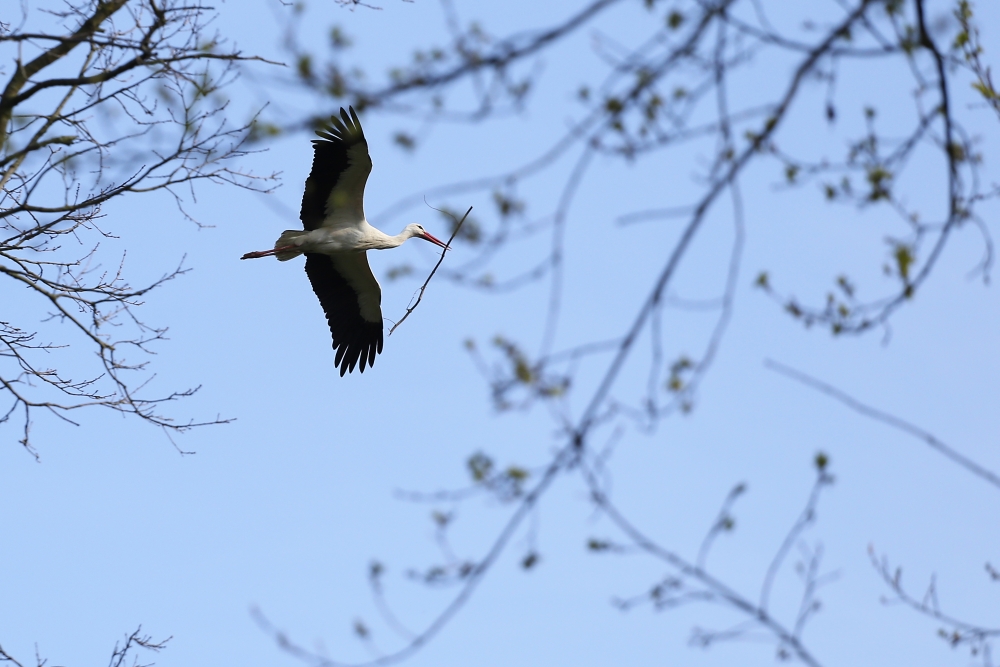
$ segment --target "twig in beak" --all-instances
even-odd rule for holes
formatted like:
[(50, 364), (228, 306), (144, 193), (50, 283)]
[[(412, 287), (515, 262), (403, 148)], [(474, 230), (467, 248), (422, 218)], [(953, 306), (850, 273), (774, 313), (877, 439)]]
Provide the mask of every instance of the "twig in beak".
[[(419, 289), (418, 295), (416, 300), (412, 305), (407, 307), (406, 311), (402, 318), (393, 325), (389, 332), (390, 336), (407, 318), (414, 309), (418, 306), (422, 299), (425, 289), (443, 261), (446, 252), (451, 249), (450, 244), (458, 233), (462, 225), (470, 213), (473, 207), (470, 207), (458, 222), (450, 237), (444, 247), (440, 257), (427, 278)], [(451, 214), (439, 209), (433, 209), (446, 214), (454, 218)]]

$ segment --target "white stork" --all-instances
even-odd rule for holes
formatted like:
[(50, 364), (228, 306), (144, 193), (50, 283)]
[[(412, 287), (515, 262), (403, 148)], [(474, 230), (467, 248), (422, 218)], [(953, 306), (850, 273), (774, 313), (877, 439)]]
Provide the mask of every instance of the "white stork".
[(314, 156), (312, 169), (306, 181), (300, 216), (305, 231), (287, 230), (280, 235), (273, 249), (246, 253), (240, 259), (258, 258), (273, 255), (280, 261), (286, 261), (304, 253), (306, 257), (305, 270), (327, 318), (336, 352), (335, 366), (339, 366), (341, 376), (353, 370), (360, 359), (360, 371), (374, 364), (375, 356), (383, 349), (383, 326), (381, 310), (381, 291), (367, 261), (366, 250), (396, 248), (412, 237), (422, 238), (448, 250), (448, 245), (426, 232), (420, 224), (410, 224), (398, 235), (390, 236), (371, 226), (365, 218), (363, 204), (364, 188), (372, 167), (367, 144), (357, 115), (351, 107), (350, 114), (341, 107), (340, 118), (332, 116), (328, 125), (316, 133), (321, 139), (313, 140)]

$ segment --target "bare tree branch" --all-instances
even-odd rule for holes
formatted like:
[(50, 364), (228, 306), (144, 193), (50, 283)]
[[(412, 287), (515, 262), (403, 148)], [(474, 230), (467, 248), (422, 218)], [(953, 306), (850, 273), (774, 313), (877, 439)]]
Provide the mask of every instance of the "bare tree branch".
[[(933, 577), (923, 598), (919, 599), (907, 591), (902, 582), (902, 568), (898, 567), (892, 570), (887, 557), (878, 557), (873, 546), (869, 546), (869, 557), (872, 564), (884, 582), (894, 595), (893, 599), (883, 599), (884, 603), (901, 603), (923, 615), (940, 622), (945, 626), (938, 630), (938, 635), (953, 647), (966, 646), (973, 657), (981, 657), (983, 667), (993, 667), (992, 654), (992, 642), (1000, 637), (1000, 627), (990, 627), (961, 620), (941, 610), (937, 597), (936, 581)], [(985, 568), (992, 578), (996, 580), (989, 564)]]
[[(69, 415), (85, 408), (101, 407), (140, 418), (171, 434), (206, 424), (226, 423), (227, 419), (178, 419), (165, 412), (164, 405), (192, 395), (198, 387), (151, 395), (148, 385), (154, 376), (147, 357), (166, 336), (167, 328), (148, 324), (137, 313), (147, 295), (187, 271), (182, 264), (143, 286), (128, 283), (125, 254), (115, 257), (101, 247), (116, 236), (102, 228), (103, 206), (122, 196), (161, 192), (176, 201), (180, 215), (190, 220), (183, 207), (184, 193), (201, 180), (266, 191), (276, 174), (260, 176), (232, 167), (234, 160), (247, 154), (245, 144), (251, 124), (233, 125), (227, 119), (229, 104), (221, 93), (236, 77), (235, 64), (258, 59), (227, 48), (220, 36), (209, 33), (210, 9), (201, 4), (167, 0), (120, 0), (87, 3), (81, 0), (50, 16), (73, 27), (65, 31), (2, 34), (0, 51), (16, 62), (0, 100), (0, 277), (21, 286), (17, 318), (0, 322), (0, 402), (0, 424), (22, 418), (21, 444), (34, 454), (30, 428), (37, 410), (75, 424)], [(121, 119), (114, 124), (102, 121), (113, 115)]]
[(1000, 476), (958, 452), (953, 448), (940, 440), (932, 434), (900, 418), (867, 405), (835, 387), (785, 365), (771, 360), (765, 360), (766, 367), (835, 399), (857, 412), (865, 416), (889, 425), (921, 440), (937, 451), (975, 475), (1000, 489)]
[[(141, 625), (134, 631), (125, 637), (124, 644), (116, 643), (109, 660), (109, 667), (151, 667), (154, 663), (139, 663), (139, 649), (153, 653), (158, 653), (165, 649), (172, 636), (160, 641), (154, 640), (150, 636), (143, 633)], [(20, 662), (0, 647), (0, 664), (8, 663), (14, 667), (29, 667), (24, 663)], [(36, 649), (35, 667), (44, 667), (48, 661), (39, 656)]]

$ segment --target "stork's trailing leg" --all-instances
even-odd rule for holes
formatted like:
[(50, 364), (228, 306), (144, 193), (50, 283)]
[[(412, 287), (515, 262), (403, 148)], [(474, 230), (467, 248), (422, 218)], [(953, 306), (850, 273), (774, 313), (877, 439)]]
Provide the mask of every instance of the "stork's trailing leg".
[(242, 260), (246, 259), (259, 258), (286, 252), (294, 252), (298, 253), (298, 248), (292, 244), (287, 246), (277, 247), (270, 250), (249, 252), (243, 255), (240, 259)]

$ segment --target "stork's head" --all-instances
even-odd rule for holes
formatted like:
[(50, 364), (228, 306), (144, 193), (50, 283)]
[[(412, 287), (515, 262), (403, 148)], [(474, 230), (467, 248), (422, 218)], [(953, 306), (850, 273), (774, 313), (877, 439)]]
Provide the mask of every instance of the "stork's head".
[(448, 245), (427, 232), (423, 227), (423, 226), (417, 223), (411, 223), (404, 229), (412, 237), (421, 238), (437, 245), (442, 248), (449, 249)]

